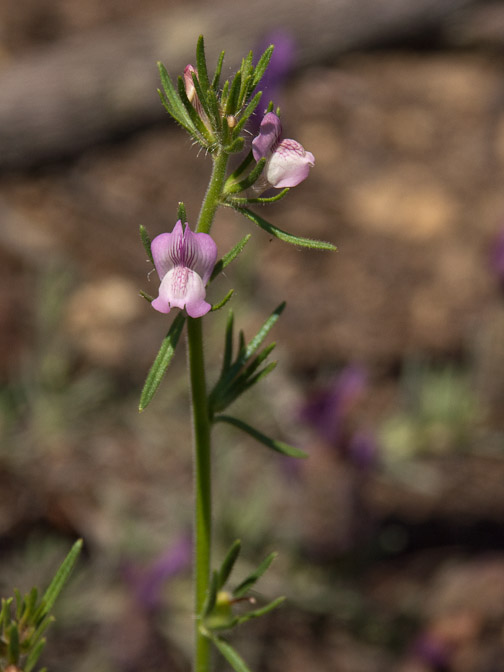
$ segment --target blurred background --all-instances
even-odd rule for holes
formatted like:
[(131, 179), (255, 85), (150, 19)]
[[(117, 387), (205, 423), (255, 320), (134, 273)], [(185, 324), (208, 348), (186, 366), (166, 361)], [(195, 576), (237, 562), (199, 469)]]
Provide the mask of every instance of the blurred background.
[[(217, 301), (234, 286), (233, 307), (248, 338), (284, 298), (288, 307), (274, 331), (279, 365), (274, 374), (237, 404), (236, 415), (311, 454), (305, 462), (282, 459), (227, 427), (215, 429), (216, 562), (237, 536), (245, 549), (236, 578), (274, 549), (280, 558), (259, 585), (258, 599), (288, 595), (286, 606), (237, 633), (235, 645), (256, 672), (500, 672), (504, 665), (504, 3), (463, 0), (343, 0), (281, 3), (180, 0), (0, 0), (0, 594), (45, 585), (75, 538), (84, 537), (85, 553), (59, 607), (43, 662), (54, 672), (188, 671), (192, 636), (190, 584), (192, 485), (188, 397), (182, 346), (154, 402), (139, 416), (138, 394), (169, 322), (139, 297), (139, 290), (156, 293), (138, 234), (140, 223), (154, 236), (173, 227), (178, 201), (186, 202), (189, 220), (194, 224), (212, 164), (168, 118), (157, 98), (157, 59), (176, 77), (193, 58), (197, 36), (204, 31), (210, 65), (220, 49), (227, 49), (226, 77), (245, 51), (277, 43), (265, 93), (283, 110), (284, 131), (317, 157), (309, 178), (264, 215), (281, 229), (334, 242), (340, 251), (332, 254), (292, 249), (226, 211), (219, 213), (215, 233), (222, 254), (250, 231), (255, 235), (240, 260), (211, 288), (210, 301)], [(219, 372), (225, 310), (206, 321), (210, 380)]]

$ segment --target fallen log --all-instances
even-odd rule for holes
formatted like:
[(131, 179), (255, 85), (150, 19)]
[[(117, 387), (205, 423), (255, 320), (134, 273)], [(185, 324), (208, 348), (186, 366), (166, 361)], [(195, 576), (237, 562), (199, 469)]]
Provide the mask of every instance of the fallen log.
[(211, 64), (221, 49), (226, 49), (228, 67), (236, 67), (244, 51), (262, 42), (277, 28), (290, 35), (296, 43), (296, 69), (326, 62), (346, 52), (378, 44), (435, 26), (452, 13), (477, 0), (311, 0), (309, 7), (301, 2), (258, 0), (246, 4), (221, 0), (210, 5), (185, 6), (139, 22), (118, 24), (55, 43), (43, 51), (33, 52), (0, 70), (0, 170), (36, 166), (48, 161), (70, 156), (96, 143), (159, 121), (165, 113), (157, 97), (158, 75), (155, 61), (162, 60), (174, 77), (181, 72), (186, 64), (194, 60), (194, 48), (197, 36), (201, 33), (205, 35), (208, 56)]

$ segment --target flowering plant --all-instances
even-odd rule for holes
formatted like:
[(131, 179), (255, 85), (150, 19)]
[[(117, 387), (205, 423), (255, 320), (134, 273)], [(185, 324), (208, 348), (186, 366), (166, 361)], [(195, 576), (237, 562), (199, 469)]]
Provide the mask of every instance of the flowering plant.
[[(306, 457), (302, 450), (271, 438), (241, 419), (224, 412), (234, 401), (273, 370), (277, 362), (267, 362), (275, 344), (263, 347), (263, 342), (283, 311), (285, 303), (275, 309), (254, 337), (247, 343), (242, 332), (235, 344), (233, 311), (229, 313), (225, 332), (224, 353), (220, 375), (211, 390), (207, 389), (203, 341), (202, 317), (221, 308), (232, 298), (233, 290), (212, 306), (206, 299), (207, 286), (243, 251), (251, 235), (247, 236), (217, 261), (217, 247), (210, 234), (219, 206), (230, 207), (273, 236), (295, 245), (322, 250), (334, 250), (333, 244), (293, 235), (276, 227), (248, 206), (275, 203), (306, 178), (316, 159), (295, 140), (281, 138), (279, 111), (274, 111), (272, 101), (266, 106), (257, 137), (247, 147), (247, 126), (258, 109), (262, 94), (258, 89), (273, 52), (273, 45), (267, 48), (254, 66), (252, 51), (243, 59), (239, 70), (228, 80), (221, 82), (224, 52), (220, 54), (213, 77), (208, 74), (203, 38), (199, 37), (196, 51), (196, 66), (188, 65), (175, 86), (163, 65), (159, 64), (162, 88), (158, 93), (166, 110), (213, 159), (213, 170), (194, 231), (189, 226), (184, 204), (179, 202), (176, 224), (171, 232), (159, 235), (151, 241), (144, 226), (140, 227), (141, 238), (149, 258), (159, 275), (160, 285), (157, 298), (142, 294), (159, 313), (170, 313), (173, 308), (178, 309), (145, 382), (139, 406), (142, 412), (152, 400), (171, 361), (183, 330), (187, 325), (188, 362), (193, 414), (195, 470), (195, 600), (195, 642), (194, 671), (210, 672), (212, 644), (237, 672), (248, 672), (248, 666), (221, 633), (277, 608), (284, 598), (278, 598), (261, 607), (236, 616), (232, 606), (247, 597), (251, 589), (272, 563), (276, 554), (271, 554), (248, 576), (232, 588), (227, 587), (242, 544), (238, 540), (233, 544), (218, 568), (212, 571), (211, 544), (212, 539), (211, 490), (211, 429), (215, 423), (224, 422), (248, 434), (271, 449), (292, 457)], [(233, 171), (227, 171), (230, 156), (242, 153), (242, 160)], [(271, 197), (258, 195), (272, 187), (282, 191)]]

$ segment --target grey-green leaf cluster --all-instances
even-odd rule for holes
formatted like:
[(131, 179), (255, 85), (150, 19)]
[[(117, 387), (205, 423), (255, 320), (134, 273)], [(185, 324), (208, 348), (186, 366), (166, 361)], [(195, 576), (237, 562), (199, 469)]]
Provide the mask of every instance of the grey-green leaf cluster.
[(45, 633), (54, 619), (50, 612), (68, 580), (82, 548), (82, 540), (75, 543), (56, 573), (48, 588), (39, 601), (38, 596), (38, 591), (35, 587), (23, 597), (19, 591), (15, 590), (15, 598), (2, 599), (0, 614), (0, 672), (3, 672), (11, 667), (28, 672), (33, 671), (46, 644)]

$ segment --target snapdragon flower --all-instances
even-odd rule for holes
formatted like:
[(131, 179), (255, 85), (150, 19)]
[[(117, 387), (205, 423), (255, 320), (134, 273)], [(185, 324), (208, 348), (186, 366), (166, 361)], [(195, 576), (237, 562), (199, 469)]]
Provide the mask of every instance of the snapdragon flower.
[(294, 187), (304, 180), (308, 175), (310, 167), (314, 166), (315, 160), (312, 153), (306, 151), (300, 143), (291, 139), (280, 139), (282, 130), (280, 119), (274, 112), (268, 112), (264, 117), (260, 126), (259, 133), (252, 142), (252, 150), (254, 158), (258, 162), (262, 157), (267, 159), (264, 174), (269, 186), (282, 189), (288, 187)]
[(193, 233), (186, 222), (184, 229), (179, 219), (171, 233), (162, 233), (152, 240), (151, 249), (155, 267), (161, 281), (158, 297), (152, 301), (152, 306), (161, 313), (169, 313), (172, 307), (185, 308), (189, 316), (195, 318), (203, 316), (211, 309), (211, 305), (205, 301), (206, 292), (205, 288), (215, 265), (217, 257), (217, 247), (210, 235), (203, 233)]

